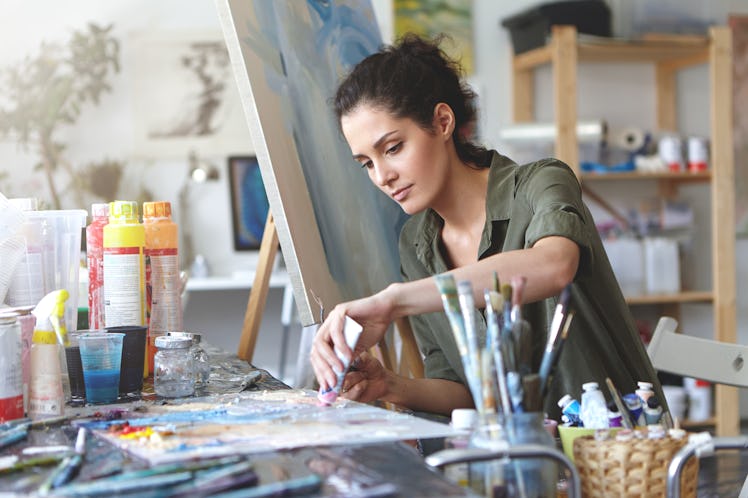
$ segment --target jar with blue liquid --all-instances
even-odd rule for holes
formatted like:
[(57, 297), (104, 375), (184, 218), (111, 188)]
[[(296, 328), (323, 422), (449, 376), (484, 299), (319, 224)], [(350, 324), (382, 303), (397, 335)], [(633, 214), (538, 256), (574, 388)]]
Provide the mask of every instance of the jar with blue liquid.
[(190, 396), (194, 394), (195, 386), (194, 362), (191, 350), (193, 342), (190, 337), (168, 336), (160, 336), (155, 339), (155, 344), (158, 350), (154, 358), (154, 390), (157, 395), (172, 398)]

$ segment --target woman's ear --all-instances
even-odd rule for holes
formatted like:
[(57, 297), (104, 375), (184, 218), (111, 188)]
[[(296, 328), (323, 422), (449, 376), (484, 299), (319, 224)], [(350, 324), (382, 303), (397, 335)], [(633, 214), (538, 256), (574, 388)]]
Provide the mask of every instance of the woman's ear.
[(435, 105), (433, 122), (436, 133), (446, 138), (452, 137), (455, 127), (455, 119), (454, 112), (448, 104), (441, 102)]

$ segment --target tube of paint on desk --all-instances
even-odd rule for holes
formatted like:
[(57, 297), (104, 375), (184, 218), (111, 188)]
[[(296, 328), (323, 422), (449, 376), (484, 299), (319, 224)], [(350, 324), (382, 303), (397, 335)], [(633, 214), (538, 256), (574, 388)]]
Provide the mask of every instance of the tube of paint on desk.
[(622, 396), (622, 398), (630, 415), (631, 420), (633, 421), (634, 425), (641, 426), (646, 425), (644, 420), (643, 411), (643, 405), (640, 398), (636, 393), (630, 393)]
[(663, 409), (660, 403), (658, 398), (655, 396), (650, 396), (647, 401), (643, 408), (643, 412), (645, 420), (647, 425), (659, 424), (661, 418), (663, 413)]
[(616, 404), (612, 399), (607, 405), (608, 411), (608, 427), (623, 427), (622, 418), (622, 414), (620, 413)]
[(566, 394), (556, 403), (562, 411), (562, 414), (566, 416), (570, 425), (578, 427), (582, 425), (580, 415), (581, 407), (578, 400), (574, 399), (570, 394)]
[[(342, 388), (344, 378), (350, 365), (348, 361), (337, 348), (335, 350), (336, 354), (345, 367), (338, 374), (336, 385), (325, 390), (319, 390), (318, 398), (322, 403), (331, 404), (336, 400)], [(350, 317), (345, 316), (344, 335), (347, 344), (352, 351), (355, 347), (359, 337), (363, 331), (363, 327)]]

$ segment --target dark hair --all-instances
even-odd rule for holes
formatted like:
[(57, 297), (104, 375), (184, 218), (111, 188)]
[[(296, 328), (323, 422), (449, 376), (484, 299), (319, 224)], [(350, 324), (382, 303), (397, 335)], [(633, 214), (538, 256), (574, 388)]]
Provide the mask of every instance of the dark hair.
[(433, 110), (438, 103), (447, 103), (454, 113), (456, 122), (453, 137), (458, 157), (463, 161), (481, 167), (489, 167), (491, 154), (484, 147), (471, 142), (473, 128), (477, 119), (475, 104), (476, 95), (472, 89), (461, 80), (462, 70), (459, 63), (448, 57), (439, 47), (444, 35), (429, 41), (414, 34), (407, 34), (392, 45), (382, 47), (378, 52), (363, 59), (339, 85), (334, 98), (334, 108), (339, 124), (342, 117), (363, 103), (386, 110), (399, 118), (411, 118), (423, 129), (433, 131)]

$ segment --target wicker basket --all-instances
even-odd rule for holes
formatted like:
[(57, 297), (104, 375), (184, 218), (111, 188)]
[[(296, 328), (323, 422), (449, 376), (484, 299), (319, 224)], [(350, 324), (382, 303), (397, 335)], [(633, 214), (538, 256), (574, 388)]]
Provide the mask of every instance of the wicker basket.
[[(666, 496), (668, 467), (675, 453), (688, 442), (688, 438), (675, 439), (670, 437), (658, 439), (633, 439), (626, 441), (617, 441), (613, 439), (598, 441), (592, 436), (581, 436), (574, 441), (574, 449), (575, 463), (580, 475), (583, 496), (588, 498), (597, 497), (633, 498), (662, 497)], [(694, 457), (689, 459), (681, 474), (681, 497), (695, 497), (698, 477), (698, 459)]]

